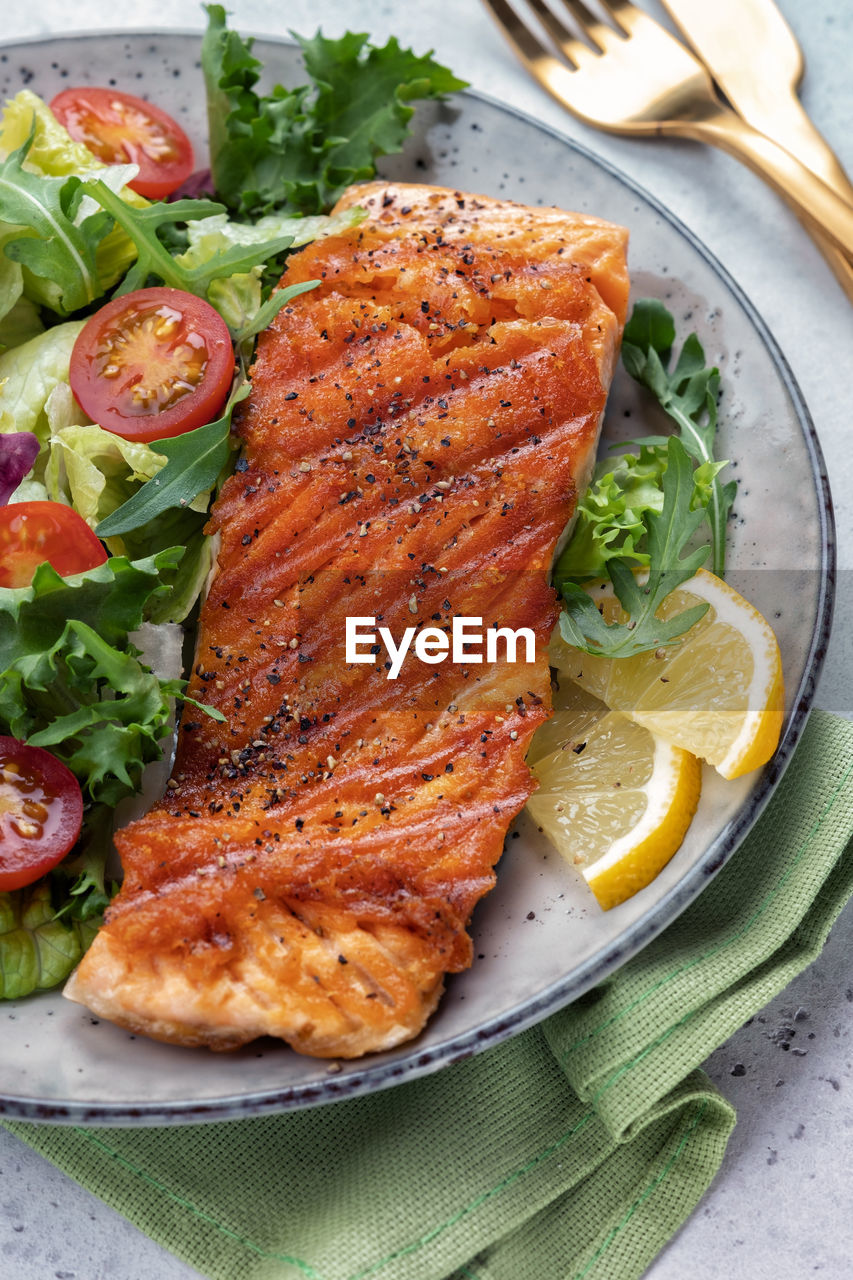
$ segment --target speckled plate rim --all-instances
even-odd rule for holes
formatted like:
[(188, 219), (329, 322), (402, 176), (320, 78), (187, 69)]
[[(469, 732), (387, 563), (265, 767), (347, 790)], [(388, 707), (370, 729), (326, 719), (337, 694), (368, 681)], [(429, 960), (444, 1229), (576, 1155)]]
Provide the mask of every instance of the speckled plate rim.
[[(817, 432), (796, 378), (766, 322), (725, 266), (684, 223), (644, 187), (588, 147), (492, 96), (473, 89), (458, 96), (477, 99), (543, 133), (605, 172), (643, 202), (694, 249), (732, 293), (769, 354), (790, 401), (803, 436), (817, 498), (821, 564), (814, 625), (807, 658), (776, 753), (737, 816), (728, 823), (684, 876), (621, 934), (531, 1000), (522, 1001), (515, 1009), (427, 1049), (414, 1049), (390, 1062), (384, 1061), (312, 1083), (205, 1099), (128, 1103), (49, 1103), (24, 1095), (0, 1094), (0, 1117), (49, 1123), (147, 1126), (219, 1121), (307, 1108), (393, 1086), (463, 1060), (522, 1031), (581, 996), (642, 949), (696, 899), (706, 885), (729, 860), (765, 808), (792, 757), (808, 717), (829, 641), (836, 582), (837, 545), (829, 481)], [(63, 41), (78, 42), (108, 38), (200, 39), (201, 31), (175, 28), (131, 29), (100, 29), (4, 42), (1, 49), (19, 49)], [(259, 33), (256, 42), (292, 46), (294, 42)]]

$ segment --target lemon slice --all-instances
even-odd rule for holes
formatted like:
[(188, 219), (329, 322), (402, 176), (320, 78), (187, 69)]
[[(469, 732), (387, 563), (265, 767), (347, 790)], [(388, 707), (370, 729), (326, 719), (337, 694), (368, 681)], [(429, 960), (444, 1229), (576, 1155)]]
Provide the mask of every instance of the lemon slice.
[(701, 764), (692, 754), (667, 743), (564, 679), (555, 693), (555, 716), (535, 734), (528, 758), (540, 787), (526, 805), (531, 816), (565, 859), (580, 869), (602, 908), (610, 909), (650, 883), (679, 847), (698, 803), (701, 783)]
[[(764, 765), (776, 749), (783, 721), (784, 693), (781, 657), (773, 630), (760, 613), (725, 582), (701, 568), (696, 575), (666, 598), (657, 614), (663, 619), (705, 600), (710, 606), (704, 617), (672, 645), (622, 660), (588, 655), (565, 643), (556, 628), (550, 646), (550, 662), (608, 705), (667, 741), (711, 763), (724, 778), (733, 779)], [(609, 582), (588, 588), (606, 621), (623, 620), (625, 616)]]

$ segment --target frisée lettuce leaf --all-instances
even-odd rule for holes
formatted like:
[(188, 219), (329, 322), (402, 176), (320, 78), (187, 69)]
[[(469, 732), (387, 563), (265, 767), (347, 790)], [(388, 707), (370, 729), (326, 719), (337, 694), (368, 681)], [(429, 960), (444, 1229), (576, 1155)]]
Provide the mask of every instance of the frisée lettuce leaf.
[(207, 7), (208, 25), (202, 44), (202, 66), (207, 93), (211, 171), (216, 194), (232, 209), (244, 215), (260, 215), (282, 207), (308, 214), (328, 211), (349, 184), (374, 177), (376, 158), (399, 150), (407, 135), (413, 100), (433, 98), (464, 88), (466, 84), (427, 55), (419, 57), (392, 38), (382, 47), (370, 45), (367, 34), (348, 32), (338, 39), (326, 39), (319, 31), (311, 40), (297, 36), (311, 83), (291, 90), (277, 84), (267, 97), (255, 92), (263, 64), (252, 54), (253, 41), (227, 28), (225, 9), (217, 3)]
[(706, 509), (691, 507), (694, 488), (692, 463), (681, 441), (673, 437), (667, 443), (668, 463), (662, 479), (662, 504), (659, 511), (649, 507), (644, 519), (648, 550), (648, 569), (639, 581), (629, 561), (618, 556), (609, 560), (607, 567), (615, 592), (628, 618), (625, 622), (606, 623), (589, 594), (575, 582), (564, 582), (561, 587), (566, 607), (559, 620), (560, 631), (566, 642), (587, 652), (603, 656), (623, 658), (671, 644), (705, 614), (709, 606), (704, 603), (684, 610), (665, 620), (658, 617), (656, 612), (665, 597), (695, 574), (707, 558), (710, 549), (707, 545), (690, 549), (692, 537), (706, 518)]
[[(176, 547), (138, 561), (115, 557), (86, 573), (63, 578), (48, 564), (40, 565), (29, 588), (0, 588), (0, 732), (46, 748), (70, 768), (80, 783), (86, 805), (82, 835), (70, 856), (35, 886), (0, 894), (0, 997), (13, 998), (63, 980), (78, 961), (109, 898), (105, 870), (115, 804), (140, 788), (144, 766), (162, 756), (162, 742), (173, 730), (173, 700), (184, 696), (185, 681), (160, 678), (144, 664), (130, 637), (150, 614), (152, 602), (164, 591), (163, 575), (174, 569), (184, 550)], [(199, 709), (219, 719), (221, 714), (194, 702)]]
[[(571, 537), (554, 566), (554, 582), (566, 601), (558, 623), (564, 640), (580, 649), (600, 656), (624, 658), (670, 644), (706, 612), (704, 604), (662, 620), (656, 614), (664, 599), (697, 571), (711, 551), (716, 573), (724, 568), (726, 518), (737, 488), (734, 480), (722, 485), (717, 474), (729, 464), (714, 457), (720, 371), (708, 365), (698, 336), (690, 333), (671, 372), (668, 367), (677, 332), (672, 314), (657, 299), (639, 299), (625, 328), (622, 355), (627, 372), (650, 391), (679, 426), (679, 436), (648, 436), (622, 447), (638, 450), (598, 464), (590, 488), (578, 505), (578, 515)], [(626, 619), (607, 625), (583, 584), (607, 574)], [(699, 531), (704, 524), (711, 545), (699, 545)]]
[[(567, 580), (579, 581), (605, 576), (610, 561), (616, 558), (624, 559), (636, 567), (649, 566), (647, 514), (661, 512), (664, 502), (663, 478), (669, 461), (669, 442), (639, 440), (636, 453), (626, 452), (598, 463), (590, 486), (578, 504), (576, 521), (571, 538), (554, 565), (553, 582), (558, 588)], [(724, 460), (704, 463), (693, 470), (693, 493), (690, 500), (690, 510), (708, 509), (711, 487), (717, 473), (728, 464)]]

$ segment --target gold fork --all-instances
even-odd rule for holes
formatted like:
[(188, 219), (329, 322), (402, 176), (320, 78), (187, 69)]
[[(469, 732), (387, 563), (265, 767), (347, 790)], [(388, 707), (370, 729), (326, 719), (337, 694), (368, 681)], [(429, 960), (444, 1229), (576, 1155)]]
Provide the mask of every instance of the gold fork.
[(514, 49), (540, 83), (567, 108), (588, 123), (611, 132), (641, 135), (682, 136), (711, 143), (738, 158), (766, 180), (801, 215), (853, 259), (853, 208), (792, 155), (752, 127), (722, 103), (703, 64), (657, 22), (627, 0), (598, 0), (613, 25), (596, 17), (581, 0), (559, 0), (586, 39), (579, 39), (543, 0), (526, 0), (527, 6), (559, 50), (559, 57), (506, 0), (484, 0)]
[[(853, 187), (840, 162), (808, 116), (797, 93), (805, 69), (801, 46), (773, 0), (662, 0), (665, 8), (730, 104), (741, 118), (790, 152), (849, 203), (853, 205)], [(853, 302), (853, 263), (825, 237), (815, 234), (815, 240), (849, 298)]]

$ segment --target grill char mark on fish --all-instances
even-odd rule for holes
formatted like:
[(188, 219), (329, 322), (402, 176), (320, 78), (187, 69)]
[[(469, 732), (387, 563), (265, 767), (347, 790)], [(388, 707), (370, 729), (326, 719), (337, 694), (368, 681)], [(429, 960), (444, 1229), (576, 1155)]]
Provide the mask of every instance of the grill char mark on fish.
[[(190, 693), (225, 713), (223, 726), (187, 709), (168, 793), (148, 814), (116, 834), (126, 878), (104, 925), (65, 993), (126, 1028), (180, 1044), (232, 1048), (269, 1033), (312, 1055), (349, 1057), (393, 1046), (418, 1033), (437, 1003), (445, 975), (471, 964), (470, 915), (490, 886), (508, 827), (534, 786), (523, 758), (532, 734), (551, 712), (546, 645), (557, 611), (547, 574), (555, 548), (588, 475), (627, 302), (624, 231), (591, 217), (520, 206), (426, 186), (374, 184), (349, 191), (342, 204), (362, 203), (368, 219), (354, 230), (314, 243), (289, 260), (287, 283), (320, 278), (320, 287), (292, 301), (259, 342), (251, 393), (239, 420), (244, 456), (214, 506), (210, 528), (220, 535), (219, 568), (203, 608)], [(369, 665), (345, 663), (346, 616), (376, 617), (398, 639), (409, 626), (449, 629), (458, 614), (536, 633), (537, 662), (424, 664), (410, 654), (396, 680), (388, 680), (384, 648)]]

